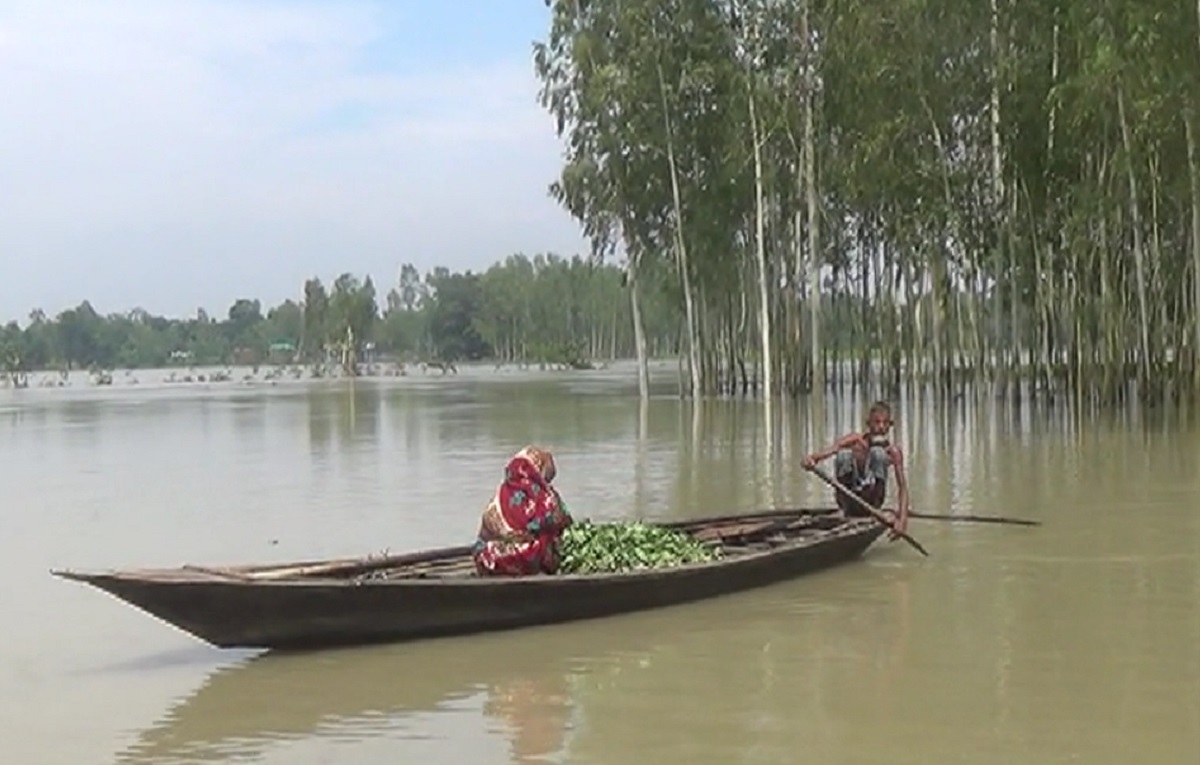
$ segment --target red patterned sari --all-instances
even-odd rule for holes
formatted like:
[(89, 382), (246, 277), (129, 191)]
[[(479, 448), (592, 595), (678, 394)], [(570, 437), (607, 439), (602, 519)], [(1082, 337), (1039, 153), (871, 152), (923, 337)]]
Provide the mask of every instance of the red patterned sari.
[(504, 479), (484, 512), (473, 554), (477, 572), (482, 576), (506, 575), (517, 576), (556, 572), (559, 564), (559, 539), (563, 530), (573, 522), (562, 499), (550, 484), (555, 474), (554, 460), (549, 452), (533, 447), (527, 447), (512, 458), (506, 467)]

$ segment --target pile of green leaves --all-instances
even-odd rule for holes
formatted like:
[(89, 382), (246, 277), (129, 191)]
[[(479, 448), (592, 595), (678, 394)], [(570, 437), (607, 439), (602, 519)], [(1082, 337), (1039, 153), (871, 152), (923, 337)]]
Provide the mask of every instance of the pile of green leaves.
[(594, 522), (586, 520), (578, 520), (563, 533), (560, 547), (561, 553), (560, 572), (568, 574), (604, 573), (668, 567), (715, 560), (720, 557), (720, 549), (702, 543), (681, 532), (641, 522)]

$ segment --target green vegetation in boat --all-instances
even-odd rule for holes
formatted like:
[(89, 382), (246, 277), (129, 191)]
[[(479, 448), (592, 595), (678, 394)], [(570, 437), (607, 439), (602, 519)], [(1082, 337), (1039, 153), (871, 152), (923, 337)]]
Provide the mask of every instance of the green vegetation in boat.
[(718, 560), (721, 556), (721, 548), (700, 542), (683, 532), (637, 521), (601, 522), (584, 520), (576, 522), (564, 531), (560, 544), (561, 553), (560, 574), (593, 574), (669, 567)]

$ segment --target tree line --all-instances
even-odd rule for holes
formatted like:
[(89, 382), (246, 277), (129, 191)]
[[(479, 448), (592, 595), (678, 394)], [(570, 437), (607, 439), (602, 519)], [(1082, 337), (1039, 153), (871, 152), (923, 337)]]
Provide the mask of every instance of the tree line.
[[(138, 309), (101, 316), (87, 300), (50, 318), (41, 309), (32, 311), (23, 327), (15, 320), (0, 329), (0, 370), (12, 375), (37, 370), (142, 368), (181, 365), (358, 362), (371, 359), (450, 362), (489, 359), (506, 362), (545, 362), (581, 365), (593, 360), (633, 357), (631, 305), (623, 296), (624, 274), (620, 267), (577, 256), (566, 258), (551, 254), (530, 257), (515, 254), (479, 273), (438, 267), (422, 276), (412, 264), (403, 264), (397, 282), (379, 301), (373, 278), (342, 274), (326, 286), (319, 277), (306, 280), (299, 295), (265, 311), (259, 299), (238, 298), (219, 319), (202, 308), (190, 318), (166, 318)], [(680, 331), (672, 307), (664, 297), (645, 308), (652, 355), (674, 355)]]
[(687, 393), (696, 396), (732, 389), (749, 363), (767, 395), (804, 392), (848, 380), (893, 389), (905, 381), (957, 388), (975, 382), (1061, 392), (1098, 402), (1194, 393), (1200, 386), (1200, 3), (1162, 0), (995, 0), (973, 3), (933, 0), (549, 0), (551, 26), (532, 51), (543, 105), (554, 117), (568, 156), (550, 191), (580, 223), (598, 257), (620, 252), (627, 258), (633, 321), (639, 325), (639, 301), (659, 299), (649, 281), (666, 284), (682, 317)]

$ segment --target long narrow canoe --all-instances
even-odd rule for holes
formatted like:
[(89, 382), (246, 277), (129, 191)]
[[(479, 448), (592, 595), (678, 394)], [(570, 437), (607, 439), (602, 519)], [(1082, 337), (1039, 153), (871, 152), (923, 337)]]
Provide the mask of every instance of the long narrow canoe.
[(779, 582), (857, 558), (886, 530), (873, 519), (845, 519), (826, 509), (801, 509), (707, 518), (661, 524), (722, 548), (722, 557), (711, 562), (615, 573), (518, 577), (478, 577), (473, 570), (469, 545), (399, 555), (216, 568), (187, 565), (177, 568), (93, 572), (51, 571), (53, 575), (96, 587), (204, 641), (221, 648), (310, 649), (473, 633), (592, 618), (695, 601)]

